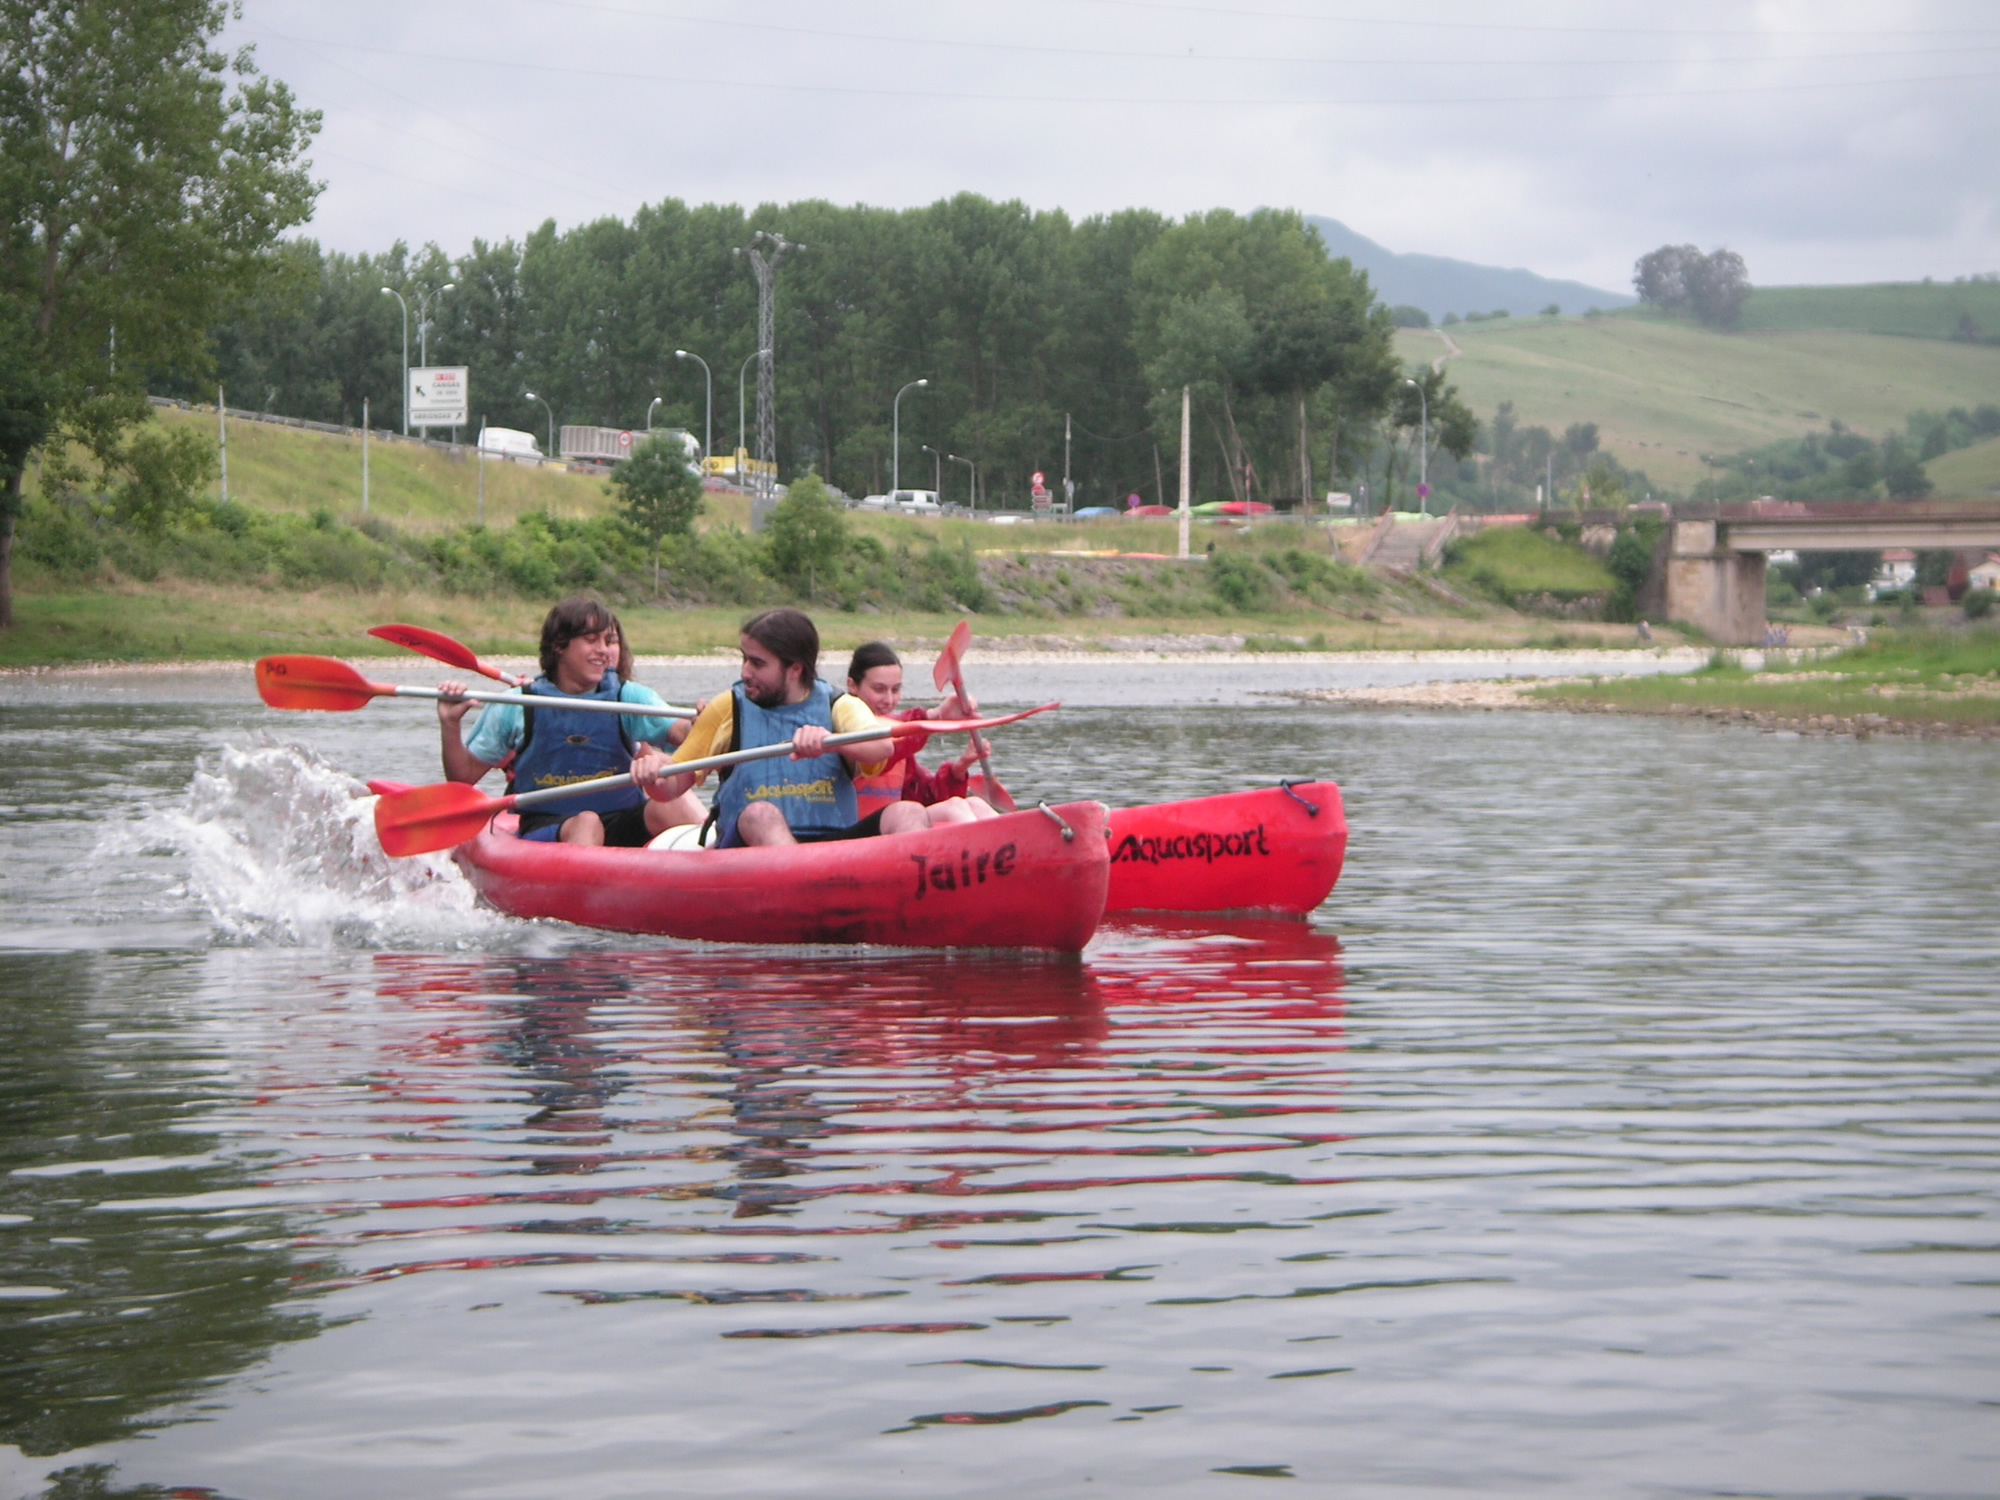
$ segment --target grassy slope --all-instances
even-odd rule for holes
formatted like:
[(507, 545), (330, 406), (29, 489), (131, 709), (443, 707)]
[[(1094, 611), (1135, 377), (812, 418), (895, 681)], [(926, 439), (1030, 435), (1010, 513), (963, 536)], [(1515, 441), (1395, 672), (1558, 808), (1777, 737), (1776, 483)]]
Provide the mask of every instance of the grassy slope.
[(1832, 286), (1775, 287), (1754, 289), (1744, 308), (1740, 324), (1744, 330), (1842, 330), (1949, 340), (1963, 316), (1970, 316), (1985, 335), (2000, 334), (2000, 282), (1959, 283), (1897, 283)]
[[(1522, 425), (1540, 424), (1559, 432), (1572, 422), (1597, 422), (1603, 447), (1677, 491), (1690, 491), (1705, 475), (1701, 454), (1739, 450), (1822, 428), (1833, 417), (1874, 436), (1899, 427), (1913, 409), (1976, 405), (2000, 392), (2000, 348), (1854, 332), (1774, 332), (1722, 334), (1679, 323), (1625, 315), (1586, 319), (1517, 319), (1450, 329), (1465, 354), (1447, 365), (1449, 377), (1484, 421), (1503, 400), (1513, 400)], [(1398, 350), (1410, 364), (1435, 359), (1442, 349), (1435, 333), (1399, 333)]]
[(1608, 591), (1615, 586), (1615, 579), (1600, 561), (1581, 549), (1526, 528), (1509, 526), (1480, 531), (1458, 543), (1444, 572), (1450, 581), (1517, 599), (1546, 592), (1562, 599)]
[(1995, 438), (1930, 461), (1924, 466), (1937, 488), (1938, 495), (1974, 498), (2000, 497), (2000, 438)]
[[(359, 516), (361, 500), (361, 439), (249, 421), (230, 422), (228, 448), (230, 499), (261, 510), (304, 514), (323, 506), (345, 519)], [(407, 530), (428, 531), (473, 522), (477, 513), (478, 464), (470, 448), (461, 449), (459, 459), (428, 447), (380, 439), (370, 444), (370, 512)], [(487, 523), (506, 526), (524, 511), (548, 509), (569, 518), (599, 513), (611, 505), (604, 481), (594, 476), (492, 461), (485, 465)], [(211, 439), (216, 434), (215, 414), (156, 408), (162, 424), (192, 426)]]
[(1822, 716), (1850, 719), (1867, 713), (1902, 722), (1984, 726), (2000, 724), (2000, 632), (1982, 627), (1958, 633), (1886, 634), (1875, 643), (1834, 658), (1751, 673), (1738, 667), (1712, 667), (1693, 674), (1566, 685), (1538, 690), (1538, 696), (1602, 703), (1630, 711), (1659, 713), (1708, 709), (1740, 709), (1791, 720)]

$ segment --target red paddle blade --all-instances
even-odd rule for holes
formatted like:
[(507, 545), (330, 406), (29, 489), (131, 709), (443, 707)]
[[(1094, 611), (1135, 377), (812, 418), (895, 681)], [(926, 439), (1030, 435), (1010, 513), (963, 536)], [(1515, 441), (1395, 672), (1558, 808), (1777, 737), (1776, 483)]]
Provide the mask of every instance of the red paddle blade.
[(405, 624), (389, 624), (371, 628), (367, 634), (465, 670), (475, 671), (497, 680), (508, 681), (506, 675), (482, 662), (471, 649), (455, 639), (424, 627)]
[(448, 782), (417, 787), (381, 795), (373, 815), (379, 841), (386, 854), (400, 858), (448, 849), (476, 837), (494, 815), (509, 806), (507, 800), (489, 797), (471, 785)]
[(413, 785), (390, 780), (370, 779), (366, 784), (370, 792), (378, 796), (385, 796), (408, 792), (414, 789)]
[(273, 708), (292, 710), (349, 711), (361, 709), (376, 697), (393, 691), (370, 682), (346, 664), (329, 658), (301, 655), (265, 657), (255, 664), (256, 685), (263, 702)]
[(970, 642), (971, 634), (969, 622), (962, 620), (954, 629), (945, 647), (940, 653), (933, 667), (934, 686), (939, 692), (952, 684), (958, 673), (959, 665)]

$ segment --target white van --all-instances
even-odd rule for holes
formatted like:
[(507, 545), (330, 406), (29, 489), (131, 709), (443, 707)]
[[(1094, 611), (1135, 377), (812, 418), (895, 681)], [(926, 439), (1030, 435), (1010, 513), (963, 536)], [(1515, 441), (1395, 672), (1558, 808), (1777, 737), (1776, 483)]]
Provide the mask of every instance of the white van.
[(542, 457), (535, 437), (528, 432), (489, 425), (478, 434), (478, 447), (481, 452), (518, 461), (540, 461)]
[(888, 497), (889, 504), (887, 508), (906, 514), (936, 516), (942, 512), (936, 491), (904, 489), (892, 491)]

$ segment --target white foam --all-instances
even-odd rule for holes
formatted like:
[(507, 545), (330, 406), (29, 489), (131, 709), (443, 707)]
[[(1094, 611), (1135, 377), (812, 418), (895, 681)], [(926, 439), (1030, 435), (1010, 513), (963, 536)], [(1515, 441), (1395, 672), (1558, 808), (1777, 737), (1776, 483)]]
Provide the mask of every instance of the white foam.
[(170, 852), (186, 861), (184, 892), (207, 912), (219, 943), (344, 948), (488, 947), (515, 925), (476, 904), (474, 890), (445, 853), (392, 861), (380, 848), (372, 823), (375, 800), (361, 783), (303, 746), (266, 743), (246, 748), (229, 744), (201, 761), (180, 809), (155, 813), (109, 830), (97, 849), (100, 859), (127, 861), (146, 853)]

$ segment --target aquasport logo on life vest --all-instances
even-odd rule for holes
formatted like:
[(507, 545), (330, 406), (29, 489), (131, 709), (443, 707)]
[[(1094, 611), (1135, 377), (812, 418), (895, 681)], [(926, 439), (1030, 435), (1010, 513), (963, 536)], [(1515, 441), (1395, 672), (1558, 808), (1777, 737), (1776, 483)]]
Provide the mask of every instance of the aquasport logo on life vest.
[(1264, 825), (1260, 823), (1253, 828), (1230, 832), (1207, 832), (1160, 838), (1128, 836), (1112, 851), (1111, 861), (1156, 864), (1180, 859), (1212, 863), (1221, 859), (1248, 856), (1265, 856), (1269, 854)]
[(775, 785), (761, 785), (747, 793), (748, 801), (776, 801), (785, 799), (800, 800), (810, 804), (833, 804), (835, 800), (835, 781), (830, 777), (803, 783), (782, 783)]
[(939, 858), (915, 853), (909, 857), (916, 868), (915, 898), (921, 900), (928, 890), (951, 892), (986, 883), (989, 878), (998, 879), (1010, 876), (1016, 869), (1017, 846), (1010, 842), (993, 851), (983, 851), (975, 855), (962, 848), (955, 863), (949, 855)]
[(553, 773), (546, 773), (535, 778), (534, 785), (537, 789), (573, 785), (617, 775), (616, 769), (608, 767), (604, 770), (568, 775)]

